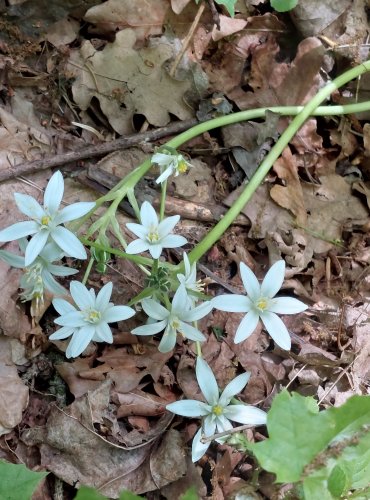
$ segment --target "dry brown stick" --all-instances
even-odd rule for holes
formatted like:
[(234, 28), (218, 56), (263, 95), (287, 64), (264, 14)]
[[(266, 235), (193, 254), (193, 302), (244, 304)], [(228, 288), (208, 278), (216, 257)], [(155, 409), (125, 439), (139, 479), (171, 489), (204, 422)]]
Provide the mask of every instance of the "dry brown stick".
[(205, 8), (205, 4), (201, 3), (199, 7), (196, 15), (188, 33), (186, 37), (183, 42), (182, 47), (180, 51), (177, 55), (175, 60), (169, 72), (170, 77), (174, 77), (177, 68), (193, 36)]
[(154, 141), (164, 137), (177, 134), (192, 127), (198, 123), (195, 119), (185, 121), (177, 122), (164, 127), (153, 130), (135, 134), (109, 142), (87, 147), (79, 150), (62, 154), (49, 156), (42, 159), (29, 162), (22, 163), (5, 170), (0, 170), (0, 182), (19, 176), (26, 175), (42, 170), (89, 158), (102, 156), (120, 149), (126, 149), (141, 142), (145, 142)]

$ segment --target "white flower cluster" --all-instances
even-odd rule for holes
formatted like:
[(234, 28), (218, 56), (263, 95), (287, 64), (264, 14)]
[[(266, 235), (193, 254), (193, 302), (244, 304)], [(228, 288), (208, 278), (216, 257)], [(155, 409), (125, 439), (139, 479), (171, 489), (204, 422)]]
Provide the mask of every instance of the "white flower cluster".
[[(24, 257), (18, 256), (6, 251), (0, 251), (0, 258), (14, 267), (26, 269), (20, 284), (24, 290), (20, 297), (24, 300), (30, 300), (43, 301), (44, 288), (56, 295), (66, 295), (66, 291), (52, 276), (67, 276), (77, 273), (78, 271), (64, 266), (53, 264), (64, 256), (68, 256), (83, 259), (87, 257), (84, 247), (75, 235), (61, 224), (80, 218), (85, 215), (95, 206), (95, 202), (83, 202), (75, 203), (59, 210), (64, 192), (64, 181), (61, 172), (57, 170), (51, 178), (45, 189), (43, 207), (31, 196), (19, 193), (14, 194), (16, 203), (20, 211), (32, 220), (16, 223), (0, 231), (0, 241), (4, 242), (18, 240), (20, 248), (24, 253)], [(32, 236), (28, 242), (26, 236)]]

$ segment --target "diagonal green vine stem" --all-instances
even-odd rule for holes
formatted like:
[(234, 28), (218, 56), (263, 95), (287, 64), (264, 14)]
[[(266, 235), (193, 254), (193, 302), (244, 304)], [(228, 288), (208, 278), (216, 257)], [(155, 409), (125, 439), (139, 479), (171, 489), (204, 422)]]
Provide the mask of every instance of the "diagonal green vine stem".
[[(295, 116), (287, 128), (260, 165), (242, 193), (224, 216), (195, 248), (189, 254), (190, 261), (194, 262), (204, 255), (222, 235), (239, 214), (263, 180), (278, 157), (300, 128), (310, 116), (324, 116), (348, 114), (370, 110), (370, 101), (342, 106), (318, 106), (336, 90), (357, 77), (370, 70), (370, 61), (366, 61), (342, 74), (324, 87), (310, 100), (306, 106), (283, 106), (262, 108), (240, 112), (216, 118), (199, 124), (184, 132), (167, 142), (164, 146), (171, 147), (176, 149), (191, 139), (203, 133), (216, 128), (240, 122), (263, 117), (269, 111), (285, 116)], [(151, 167), (151, 161), (149, 158), (129, 174), (104, 196), (98, 199), (95, 209), (106, 202), (113, 201), (116, 209), (119, 203)]]

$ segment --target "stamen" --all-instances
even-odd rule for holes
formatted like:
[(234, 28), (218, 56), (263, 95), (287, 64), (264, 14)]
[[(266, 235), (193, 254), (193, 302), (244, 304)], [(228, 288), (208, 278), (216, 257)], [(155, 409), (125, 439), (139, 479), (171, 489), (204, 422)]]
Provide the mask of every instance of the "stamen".
[(223, 414), (223, 407), (220, 405), (214, 405), (212, 408), (212, 413), (216, 415), (217, 416), (219, 416)]

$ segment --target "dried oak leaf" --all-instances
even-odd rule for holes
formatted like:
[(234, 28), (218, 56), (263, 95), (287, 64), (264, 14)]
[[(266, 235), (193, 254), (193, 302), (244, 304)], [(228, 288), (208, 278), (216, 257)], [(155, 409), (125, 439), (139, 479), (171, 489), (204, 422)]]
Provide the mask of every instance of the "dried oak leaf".
[(133, 2), (130, 0), (109, 0), (101, 4), (93, 6), (85, 13), (84, 20), (95, 25), (98, 32), (113, 33), (125, 28), (130, 27), (135, 30), (136, 35), (138, 39), (144, 39), (152, 35), (160, 35), (162, 32), (162, 26), (164, 22), (166, 14), (169, 9), (168, 0), (155, 0), (155, 2), (149, 2), (146, 0), (136, 0)]
[(66, 68), (68, 76), (77, 78), (72, 87), (73, 96), (76, 103), (83, 111), (88, 108), (93, 97), (98, 98), (101, 109), (106, 116), (114, 130), (123, 135), (132, 132), (132, 119), (135, 113), (144, 115), (150, 124), (157, 126), (165, 126), (170, 120), (170, 113), (182, 120), (190, 118), (194, 112), (184, 103), (183, 96), (192, 84), (188, 81), (177, 81), (168, 75), (163, 66), (164, 62), (171, 58), (173, 54), (170, 44), (160, 43), (156, 46), (135, 50), (136, 35), (132, 29), (126, 29), (117, 33), (115, 41), (107, 44), (102, 51), (97, 51), (89, 41), (85, 41), (80, 50), (73, 51)]
[[(121, 491), (127, 489), (139, 494), (154, 490), (182, 477), (186, 471), (185, 455), (180, 435), (175, 429), (164, 433), (160, 443), (153, 446), (149, 443), (133, 449), (128, 449), (111, 443), (96, 433), (91, 421), (99, 419), (98, 410), (103, 414), (109, 410), (104, 391), (110, 387), (103, 382), (103, 391), (93, 391), (63, 410), (53, 407), (47, 422), (46, 426), (27, 430), (22, 434), (22, 440), (28, 445), (40, 447), (41, 465), (51, 471), (65, 482), (78, 488), (82, 485), (94, 487), (110, 498), (118, 498)], [(93, 405), (95, 414), (92, 420), (91, 411)]]

